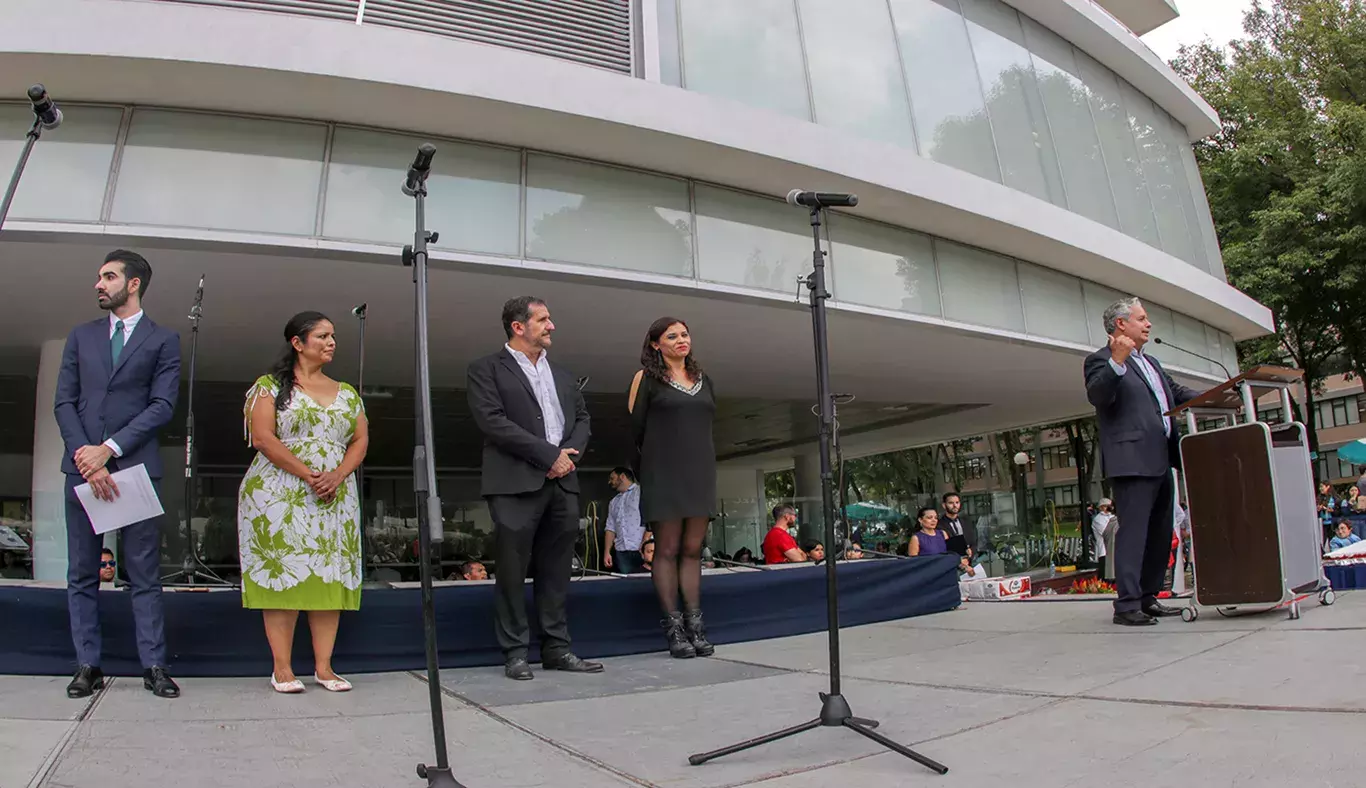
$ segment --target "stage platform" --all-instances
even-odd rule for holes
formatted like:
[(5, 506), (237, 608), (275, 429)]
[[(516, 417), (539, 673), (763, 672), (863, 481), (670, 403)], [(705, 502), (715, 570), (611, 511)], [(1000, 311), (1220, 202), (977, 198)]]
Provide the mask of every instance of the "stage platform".
[[(824, 630), (826, 619), (824, 567), (806, 565), (769, 569), (709, 570), (703, 580), (704, 607), (712, 640), (721, 645)], [(231, 590), (205, 591), (180, 590), (164, 594), (170, 667), (176, 677), (256, 676), (269, 674), (270, 659), (259, 612), (242, 609), (239, 592)], [(866, 560), (838, 564), (842, 622), (853, 625), (907, 618), (949, 610), (960, 605), (956, 563), (949, 555), (922, 558)], [(649, 576), (623, 578), (589, 577), (573, 581), (567, 605), (575, 652), (586, 658), (652, 653), (663, 648), (659, 611)], [(420, 590), (413, 583), (400, 587), (366, 589), (359, 612), (344, 614), (334, 657), (336, 671), (347, 673), (417, 670), (425, 666)], [(75, 668), (64, 588), (0, 584), (0, 674), (69, 675)], [(490, 582), (442, 584), (434, 590), (442, 667), (502, 665), (492, 622), (494, 585)], [(101, 591), (105, 673), (140, 677), (128, 592)], [(296, 634), (295, 666), (301, 675), (312, 672), (308, 628), (301, 622)], [(533, 604), (530, 583), (526, 599)]]
[[(1064, 597), (1004, 603), (967, 603), (954, 611), (844, 630), (844, 691), (856, 713), (881, 719), (881, 732), (949, 765), (950, 773), (940, 778), (848, 731), (822, 729), (699, 767), (689, 767), (686, 755), (804, 721), (818, 712), (817, 692), (826, 688), (826, 641), (816, 634), (722, 646), (712, 659), (672, 660), (660, 653), (608, 658), (606, 673), (590, 676), (538, 673), (534, 682), (508, 682), (497, 668), (469, 668), (442, 673), (447, 732), (455, 773), (467, 788), (802, 788), (1011, 787), (1211, 788), (1355, 788), (1363, 783), (1355, 754), (1366, 729), (1366, 670), (1356, 656), (1366, 642), (1366, 593), (1346, 592), (1331, 609), (1312, 605), (1297, 622), (1279, 614), (1227, 619), (1209, 614), (1190, 624), (1172, 619), (1138, 630), (1111, 625), (1109, 600), (1073, 601)], [(0, 677), (0, 787), (143, 788), (192, 784), (198, 788), (422, 788), (412, 767), (432, 758), (427, 687), (418, 673), (355, 675), (355, 692), (334, 696), (312, 685), (299, 697), (273, 694), (265, 677), (185, 679), (180, 701), (154, 699), (136, 680), (119, 679), (93, 700), (66, 700), (65, 677)]]

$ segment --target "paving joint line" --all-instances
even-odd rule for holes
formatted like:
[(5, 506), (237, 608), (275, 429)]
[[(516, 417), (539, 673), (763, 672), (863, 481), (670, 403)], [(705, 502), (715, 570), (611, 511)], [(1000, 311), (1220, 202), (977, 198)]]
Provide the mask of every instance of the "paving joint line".
[(79, 714), (71, 722), (62, 736), (27, 785), (30, 788), (40, 788), (48, 782), (57, 767), (71, 747), (75, 738), (81, 727), (90, 717), (117, 680), (113, 677), (106, 677), (104, 688), (93, 695)]
[[(499, 713), (493, 709), (444, 686), (440, 685), (439, 689), (442, 694), (479, 712), (496, 722), (533, 738), (549, 746), (589, 765), (609, 773), (643, 788), (662, 788), (664, 787), (639, 777), (540, 733)], [(409, 676), (425, 684), (428, 683), (427, 675), (414, 671), (407, 671)]]

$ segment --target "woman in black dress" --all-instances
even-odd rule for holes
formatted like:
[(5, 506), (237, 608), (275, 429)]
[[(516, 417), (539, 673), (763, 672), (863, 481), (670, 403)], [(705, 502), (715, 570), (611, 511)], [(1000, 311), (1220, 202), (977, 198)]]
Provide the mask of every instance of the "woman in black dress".
[[(715, 507), (716, 476), (712, 426), (715, 413), (715, 400), (710, 378), (704, 374), (691, 350), (691, 337), (685, 322), (666, 316), (654, 322), (647, 333), (641, 355), (642, 370), (635, 375), (628, 399), (639, 457), (638, 477), (641, 488), (641, 516), (654, 533), (655, 549), (652, 577), (665, 618), (662, 622), (672, 657), (710, 656), (715, 648), (707, 641), (700, 605), (701, 555), (710, 517)], [(679, 611), (680, 589), (684, 608)]]

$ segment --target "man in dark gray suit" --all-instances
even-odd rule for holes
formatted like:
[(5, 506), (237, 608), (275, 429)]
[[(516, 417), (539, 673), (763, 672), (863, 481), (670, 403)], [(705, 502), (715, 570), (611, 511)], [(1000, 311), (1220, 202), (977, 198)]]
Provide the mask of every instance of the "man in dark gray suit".
[(508, 341), (502, 349), (469, 365), (467, 376), (468, 401), (473, 418), (484, 436), (481, 490), (495, 525), (495, 632), (505, 656), (505, 675), (514, 680), (533, 679), (527, 656), (530, 642), (524, 586), (530, 563), (535, 562), (535, 600), (540, 622), (542, 666), (549, 671), (602, 672), (602, 664), (583, 661), (571, 652), (565, 606), (580, 512), (575, 461), (586, 448), (591, 431), (587, 408), (573, 376), (546, 359), (554, 326), (544, 301), (527, 295), (506, 302), (501, 316)]
[(1099, 429), (1103, 471), (1112, 484), (1118, 515), (1118, 528), (1113, 559), (1118, 592), (1113, 619), (1116, 624), (1135, 626), (1155, 624), (1158, 616), (1179, 615), (1179, 611), (1156, 601), (1164, 580), (1171, 546), (1174, 492), (1172, 470), (1178, 463), (1178, 432), (1166, 412), (1200, 394), (1175, 382), (1154, 358), (1142, 353), (1152, 327), (1141, 301), (1128, 297), (1108, 306), (1102, 317), (1109, 344), (1086, 358), (1084, 372), (1088, 400), (1095, 407)]
[[(173, 418), (180, 382), (180, 341), (177, 333), (156, 324), (142, 312), (141, 300), (151, 283), (152, 268), (140, 254), (118, 249), (106, 256), (95, 285), (99, 307), (109, 313), (106, 317), (76, 327), (67, 338), (57, 384), (53, 411), (66, 447), (61, 469), (66, 473), (66, 520), (68, 535), (68, 598), (71, 629), (79, 667), (67, 690), (69, 698), (85, 697), (103, 687), (98, 593), (103, 536), (95, 534), (86, 513), (73, 491), (76, 486), (88, 482), (99, 499), (112, 501), (119, 494), (110, 472), (143, 464), (154, 482), (163, 475), (156, 433)], [(161, 517), (122, 527), (123, 562), (132, 588), (131, 598), (139, 655), (144, 671), (144, 687), (160, 697), (177, 698), (180, 690), (168, 674), (160, 582)]]

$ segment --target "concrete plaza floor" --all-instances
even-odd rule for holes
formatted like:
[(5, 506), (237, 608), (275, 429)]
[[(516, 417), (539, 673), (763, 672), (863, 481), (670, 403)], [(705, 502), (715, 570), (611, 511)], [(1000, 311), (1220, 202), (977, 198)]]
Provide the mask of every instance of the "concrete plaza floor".
[[(844, 693), (858, 715), (881, 720), (881, 732), (947, 764), (950, 774), (941, 777), (844, 729), (819, 729), (766, 747), (691, 768), (686, 756), (807, 720), (819, 711), (817, 693), (827, 687), (825, 636), (806, 636), (720, 647), (716, 658), (676, 662), (661, 654), (611, 659), (598, 677), (538, 673), (535, 682), (509, 683), (497, 668), (443, 672), (447, 733), (457, 777), (469, 788), (628, 786), (695, 788), (761, 785), (765, 788), (952, 786), (1335, 787), (1366, 785), (1361, 753), (1366, 737), (1366, 594), (1344, 593), (1330, 609), (1311, 601), (1297, 622), (1280, 613), (1223, 620), (1208, 609), (1196, 623), (1166, 618), (1158, 626), (1134, 631), (1110, 624), (1108, 602), (1063, 600), (968, 604), (958, 611), (844, 631)], [(312, 686), (304, 696), (275, 696), (264, 679), (185, 679), (180, 701), (156, 700), (136, 680), (119, 679), (89, 702), (64, 699), (65, 678), (0, 677), (0, 788), (156, 788), (182, 785), (211, 788), (422, 786), (413, 765), (433, 759), (426, 683), (405, 673), (354, 676), (355, 692), (335, 696)]]

